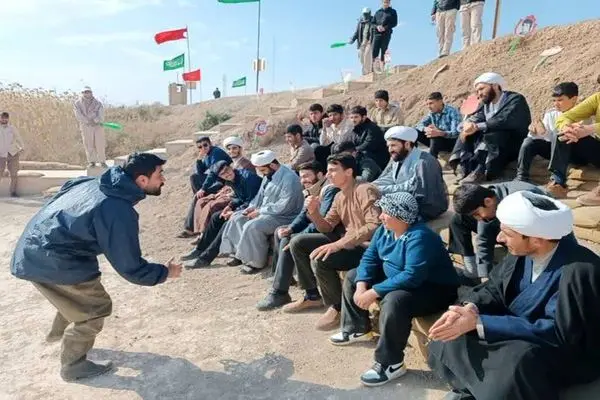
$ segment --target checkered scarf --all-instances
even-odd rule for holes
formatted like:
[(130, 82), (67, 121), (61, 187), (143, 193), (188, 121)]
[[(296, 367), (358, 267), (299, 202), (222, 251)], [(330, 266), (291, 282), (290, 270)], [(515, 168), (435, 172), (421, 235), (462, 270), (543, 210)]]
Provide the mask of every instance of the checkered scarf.
[(385, 195), (374, 204), (381, 208), (383, 212), (395, 218), (401, 219), (410, 225), (417, 222), (419, 210), (417, 201), (411, 194), (404, 192), (399, 192)]

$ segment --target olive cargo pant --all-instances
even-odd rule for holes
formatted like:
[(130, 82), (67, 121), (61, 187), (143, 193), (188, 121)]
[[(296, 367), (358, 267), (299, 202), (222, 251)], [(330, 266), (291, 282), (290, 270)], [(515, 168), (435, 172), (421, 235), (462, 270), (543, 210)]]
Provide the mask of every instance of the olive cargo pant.
[(102, 329), (105, 317), (110, 316), (112, 309), (112, 300), (98, 278), (90, 281), (74, 285), (59, 285), (33, 282), (34, 286), (40, 291), (57, 310), (57, 312), (52, 329), (53, 333), (64, 331), (61, 353), (61, 366), (68, 366), (85, 359), (88, 352), (93, 346), (97, 335)]

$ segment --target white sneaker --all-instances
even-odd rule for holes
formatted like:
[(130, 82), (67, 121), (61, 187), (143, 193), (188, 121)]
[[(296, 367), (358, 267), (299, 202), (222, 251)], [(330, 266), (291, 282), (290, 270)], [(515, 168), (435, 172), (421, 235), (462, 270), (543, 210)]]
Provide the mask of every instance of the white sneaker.
[(363, 341), (369, 341), (373, 338), (372, 332), (362, 333), (354, 333), (340, 332), (331, 336), (329, 339), (330, 343), (337, 346), (343, 346), (348, 345), (352, 343)]
[(404, 375), (407, 371), (406, 367), (403, 362), (398, 364), (387, 366), (382, 365), (379, 363), (375, 362), (372, 368), (367, 371), (362, 375), (360, 379), (363, 385), (371, 387), (380, 386), (385, 384), (392, 380), (396, 379)]

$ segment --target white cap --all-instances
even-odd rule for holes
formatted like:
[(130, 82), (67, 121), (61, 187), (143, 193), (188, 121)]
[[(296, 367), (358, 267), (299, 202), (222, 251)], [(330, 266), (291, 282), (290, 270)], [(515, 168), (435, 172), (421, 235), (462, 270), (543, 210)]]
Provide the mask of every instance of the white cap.
[(270, 164), (276, 159), (276, 155), (273, 151), (269, 150), (264, 150), (259, 152), (252, 155), (251, 157), (251, 161), (253, 165), (258, 167), (263, 166), (269, 165)]
[(236, 136), (230, 136), (232, 137), (227, 137), (227, 138), (223, 140), (223, 146), (224, 148), (228, 148), (228, 146), (232, 145), (240, 147), (243, 147), (243, 140), (240, 138)]
[(410, 142), (417, 142), (418, 134), (417, 130), (411, 127), (401, 126), (396, 126), (391, 128), (386, 132), (384, 136), (385, 140), (392, 140), (390, 139), (402, 140)]
[(488, 72), (481, 75), (475, 80), (474, 84), (475, 86), (480, 83), (488, 84), (491, 85), (496, 84), (503, 88), (505, 88), (506, 84), (506, 82), (504, 78), (499, 74), (492, 72)]
[(369, 14), (371, 13), (371, 9), (367, 7), (365, 7), (364, 9), (363, 7), (362, 13), (365, 14)]
[(87, 86), (84, 86), (81, 92), (92, 91), (91, 87)]

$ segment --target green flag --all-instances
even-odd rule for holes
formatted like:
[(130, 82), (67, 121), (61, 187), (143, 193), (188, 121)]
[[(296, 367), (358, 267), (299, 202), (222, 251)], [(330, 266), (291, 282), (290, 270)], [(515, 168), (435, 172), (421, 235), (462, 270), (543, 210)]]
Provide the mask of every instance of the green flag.
[(245, 77), (238, 79), (233, 82), (232, 86), (233, 88), (242, 87), (246, 86), (246, 77)]
[(165, 60), (163, 64), (163, 70), (166, 71), (173, 70), (181, 68), (184, 68), (185, 62), (185, 56), (186, 55), (182, 54), (170, 60)]
[(230, 4), (245, 3), (258, 2), (261, 0), (218, 0), (218, 2), (226, 4)]

